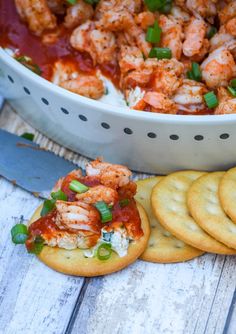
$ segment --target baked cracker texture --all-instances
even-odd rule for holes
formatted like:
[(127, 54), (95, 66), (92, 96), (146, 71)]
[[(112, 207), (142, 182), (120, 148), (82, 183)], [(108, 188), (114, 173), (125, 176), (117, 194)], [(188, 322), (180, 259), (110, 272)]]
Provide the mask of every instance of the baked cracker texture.
[(235, 167), (225, 172), (225, 173), (221, 179), (219, 186), (219, 190), (218, 195), (219, 193), (220, 202), (226, 214), (236, 223), (236, 171), (236, 167)]
[[(78, 249), (72, 250), (67, 250), (56, 247), (45, 246), (38, 257), (44, 264), (57, 271), (65, 274), (77, 276), (90, 277), (109, 274), (120, 270), (126, 267), (132, 263), (144, 252), (150, 235), (150, 227), (148, 218), (145, 211), (141, 205), (137, 202), (137, 207), (139, 211), (142, 223), (142, 228), (144, 232), (144, 236), (137, 241), (131, 242), (129, 246), (128, 253), (125, 257), (120, 257), (113, 251), (110, 259), (103, 261), (96, 258), (85, 258), (82, 250)], [(41, 205), (35, 212), (29, 223), (29, 226), (40, 217)]]
[[(236, 249), (236, 224), (226, 215), (221, 206), (218, 194), (218, 190), (221, 180), (225, 173), (223, 172), (213, 172), (215, 173), (210, 173), (201, 177), (193, 183), (189, 190), (188, 194), (187, 199), (188, 206), (191, 214), (199, 225), (208, 233), (216, 239), (223, 243), (229, 247)], [(234, 255), (236, 252), (232, 250)]]
[(149, 179), (140, 180), (136, 182), (137, 186), (137, 193), (135, 197), (138, 202), (142, 204), (149, 218), (150, 223), (151, 227), (151, 234), (149, 240), (148, 245), (146, 249), (140, 258), (145, 261), (151, 262), (164, 263), (169, 263), (184, 262), (199, 256), (204, 253), (200, 250), (192, 247), (188, 245), (182, 241), (176, 238), (169, 232), (163, 228), (159, 222), (155, 217), (152, 211), (151, 204), (151, 194), (153, 187), (164, 177), (154, 177)]
[(187, 192), (194, 181), (205, 174), (204, 172), (192, 171), (180, 171), (169, 175), (159, 182), (153, 189), (151, 199), (152, 207), (154, 214), (163, 226), (176, 237), (190, 245), (203, 251), (221, 254), (233, 254), (234, 251), (218, 241), (205, 232), (194, 220), (190, 215), (187, 205)]

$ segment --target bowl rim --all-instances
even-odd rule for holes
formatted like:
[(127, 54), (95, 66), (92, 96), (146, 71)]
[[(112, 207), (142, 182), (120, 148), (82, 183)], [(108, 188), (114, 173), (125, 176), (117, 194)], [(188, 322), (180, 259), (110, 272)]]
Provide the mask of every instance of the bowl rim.
[(236, 114), (220, 115), (179, 115), (155, 113), (139, 111), (131, 109), (127, 107), (119, 106), (115, 106), (99, 101), (95, 100), (76, 94), (65, 89), (59, 86), (36, 74), (28, 69), (17, 61), (10, 55), (0, 45), (0, 59), (9, 66), (20, 75), (25, 77), (29, 80), (46, 89), (54, 94), (56, 93), (57, 95), (64, 96), (66, 99), (73, 100), (73, 102), (80, 102), (85, 106), (91, 108), (91, 107), (108, 114), (113, 114), (116, 116), (121, 117), (127, 119), (133, 119), (137, 120), (146, 121), (145, 120), (157, 123), (175, 123), (180, 125), (187, 124), (201, 124), (205, 123), (216, 124), (226, 124), (233, 121), (236, 121)]

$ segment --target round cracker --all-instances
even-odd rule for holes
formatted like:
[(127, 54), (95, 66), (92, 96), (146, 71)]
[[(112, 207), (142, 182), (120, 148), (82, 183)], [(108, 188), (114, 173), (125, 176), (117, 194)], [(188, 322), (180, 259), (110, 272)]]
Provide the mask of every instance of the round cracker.
[[(218, 194), (219, 185), (224, 174), (224, 172), (215, 172), (203, 176), (194, 182), (189, 190), (187, 197), (187, 201), (189, 209), (192, 215), (196, 221), (204, 230), (215, 238), (229, 247), (236, 249), (236, 224), (229, 219), (226, 215), (221, 206)], [(236, 252), (234, 250), (234, 255)]]
[(235, 207), (236, 199), (236, 167), (235, 167), (225, 172), (225, 173), (221, 179), (219, 186), (219, 190), (218, 195), (219, 193), (220, 202), (226, 214), (236, 223), (236, 205)]
[(151, 228), (151, 233), (147, 247), (143, 254), (139, 257), (144, 261), (161, 263), (170, 263), (183, 262), (194, 258), (199, 256), (204, 253), (200, 250), (192, 247), (188, 245), (182, 241), (174, 237), (171, 233), (164, 229), (154, 215), (151, 208), (151, 204), (150, 200), (152, 189), (163, 177), (153, 177), (146, 179), (137, 181), (137, 193), (135, 197), (137, 201), (141, 203), (145, 210), (148, 216), (150, 222)]
[(169, 175), (159, 182), (153, 189), (151, 200), (153, 211), (158, 220), (165, 228), (179, 239), (196, 248), (209, 252), (221, 254), (231, 254), (235, 252), (213, 238), (202, 229), (194, 220), (190, 215), (187, 205), (187, 192), (193, 182), (206, 173), (195, 171), (181, 171)]
[[(138, 208), (142, 224), (142, 227), (144, 234), (138, 241), (134, 241), (129, 244), (128, 253), (125, 257), (119, 257), (117, 253), (113, 252), (109, 260), (103, 261), (96, 258), (88, 258), (84, 257), (83, 250), (79, 249), (71, 250), (61, 249), (63, 248), (45, 246), (38, 257), (45, 264), (56, 271), (71, 275), (88, 277), (97, 276), (108, 274), (118, 271), (126, 267), (132, 263), (142, 254), (146, 247), (150, 234), (150, 228), (148, 218), (145, 211), (141, 205), (137, 202), (137, 208)], [(40, 212), (42, 207), (41, 205), (35, 212), (29, 223), (30, 224), (40, 218)]]

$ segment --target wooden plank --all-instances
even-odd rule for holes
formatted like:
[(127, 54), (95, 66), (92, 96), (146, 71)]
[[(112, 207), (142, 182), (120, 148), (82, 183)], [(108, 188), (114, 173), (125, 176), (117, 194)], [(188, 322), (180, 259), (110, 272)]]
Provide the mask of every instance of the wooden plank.
[(233, 265), (235, 258), (225, 257), (208, 254), (187, 263), (162, 265), (147, 263), (139, 261), (120, 273), (101, 278), (94, 279), (88, 287), (72, 332), (73, 334), (82, 333), (90, 334), (95, 333), (107, 334), (111, 333), (150, 334), (154, 333), (179, 334), (222, 333), (230, 304), (229, 299), (232, 295), (235, 282), (236, 269)]
[[(1, 261), (0, 272), (0, 333), (18, 334), (47, 333), (64, 333), (68, 325), (72, 313), (77, 302), (84, 279), (67, 276), (56, 272), (50, 269), (37, 260), (35, 256), (28, 254), (23, 246), (15, 246), (11, 243), (10, 236), (10, 232), (11, 226), (20, 221), (21, 215), (26, 222), (41, 201), (30, 194), (14, 186), (0, 177), (0, 257)], [(21, 134), (26, 131), (34, 132), (31, 127), (22, 122), (19, 117), (12, 113), (10, 108), (6, 106), (0, 116), (0, 127), (4, 128), (16, 133)], [(47, 141), (43, 140), (46, 147)], [(38, 139), (40, 142), (40, 137), (38, 134)], [(53, 144), (50, 149), (54, 149)]]

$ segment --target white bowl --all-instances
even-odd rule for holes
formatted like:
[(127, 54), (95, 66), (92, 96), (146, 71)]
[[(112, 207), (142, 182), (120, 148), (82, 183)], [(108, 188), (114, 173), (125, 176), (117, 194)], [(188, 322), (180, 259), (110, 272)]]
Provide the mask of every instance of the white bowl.
[(67, 147), (90, 158), (101, 156), (107, 161), (124, 164), (137, 171), (165, 174), (180, 169), (221, 170), (236, 164), (236, 115), (204, 116), (189, 116), (160, 114), (130, 110), (126, 108), (113, 106), (74, 94), (59, 87), (38, 76), (20, 64), (0, 48), (0, 94), (4, 96), (23, 118), (34, 127), (50, 138)]

